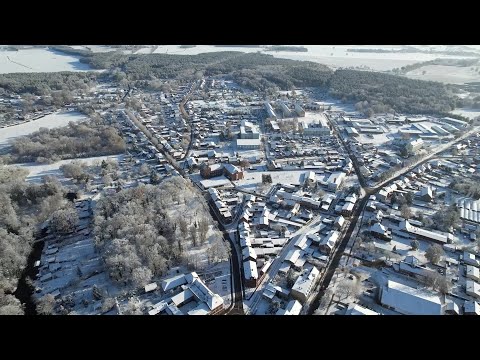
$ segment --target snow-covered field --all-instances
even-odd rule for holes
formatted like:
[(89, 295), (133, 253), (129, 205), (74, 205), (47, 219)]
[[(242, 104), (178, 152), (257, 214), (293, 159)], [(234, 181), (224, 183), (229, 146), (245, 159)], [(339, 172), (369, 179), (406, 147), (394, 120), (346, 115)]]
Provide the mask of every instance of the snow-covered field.
[(0, 50), (0, 74), (9, 73), (49, 72), (70, 71), (87, 71), (92, 70), (88, 65), (80, 62), (78, 57), (70, 55), (61, 52), (45, 49), (33, 48), (31, 49), (22, 49), (18, 51), (10, 51)]
[(452, 111), (451, 113), (467, 117), (468, 118), (473, 119), (479, 116), (480, 116), (480, 109), (463, 108), (459, 108)]
[(78, 112), (59, 112), (57, 113), (50, 114), (40, 119), (13, 126), (0, 129), (0, 148), (8, 144), (8, 142), (14, 139), (14, 138), (30, 134), (42, 128), (48, 128), (48, 129), (65, 126), (71, 121), (76, 122), (86, 120), (88, 117)]
[[(406, 76), (410, 78), (415, 79), (434, 81), (445, 83), (462, 84), (469, 82), (476, 82), (480, 81), (480, 73), (471, 69), (473, 67), (462, 67), (438, 65), (428, 65), (414, 70), (407, 73)], [(473, 69), (477, 69), (478, 67), (474, 65)], [(424, 70), (426, 74), (423, 74)]]
[(61, 166), (69, 163), (76, 160), (84, 163), (88, 165), (88, 166), (92, 165), (96, 162), (100, 162), (107, 159), (119, 161), (123, 155), (110, 155), (108, 156), (102, 156), (85, 158), (73, 159), (62, 160), (51, 164), (46, 164), (30, 163), (18, 164), (17, 166), (27, 169), (29, 171), (29, 175), (27, 176), (26, 180), (30, 182), (40, 182), (43, 176), (49, 175), (58, 177), (60, 181), (64, 179), (60, 169)]

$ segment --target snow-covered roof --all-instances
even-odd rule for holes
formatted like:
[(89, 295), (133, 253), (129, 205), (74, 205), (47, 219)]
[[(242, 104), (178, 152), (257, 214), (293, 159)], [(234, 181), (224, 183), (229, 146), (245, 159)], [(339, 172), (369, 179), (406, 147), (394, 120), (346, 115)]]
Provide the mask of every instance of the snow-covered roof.
[(244, 267), (244, 271), (245, 279), (258, 279), (258, 271), (256, 265), (257, 264), (253, 261), (246, 261), (243, 263)]
[(285, 261), (292, 262), (290, 263), (295, 263), (298, 259), (300, 257), (301, 253), (299, 249), (291, 249), (287, 254), (285, 258)]
[(473, 314), (480, 315), (480, 305), (478, 302), (474, 301), (465, 301), (464, 306), (464, 312), (469, 314)]
[(153, 282), (154, 283), (146, 284), (144, 288), (145, 292), (149, 292), (155, 290), (157, 287), (157, 283)]
[(175, 288), (179, 286), (187, 283), (187, 281), (184, 274), (180, 274), (163, 280), (162, 279), (161, 286), (164, 291), (168, 291)]
[(243, 259), (245, 260), (249, 258), (254, 259), (254, 260), (257, 259), (257, 255), (254, 249), (250, 246), (245, 246), (242, 251)]
[(238, 173), (241, 172), (239, 168), (231, 164), (228, 163), (223, 165), (225, 170), (229, 173), (232, 174)]
[(291, 300), (287, 305), (285, 309), (279, 309), (276, 314), (277, 315), (299, 315), (302, 309), (302, 307), (301, 303), (296, 300)]
[(312, 286), (315, 282), (319, 274), (319, 270), (314, 266), (315, 267), (312, 267), (310, 271), (305, 271), (302, 275), (298, 277), (292, 288), (292, 292), (293, 291), (304, 294), (307, 298), (310, 293), (312, 289)]
[(406, 315), (442, 315), (443, 311), (442, 306), (442, 299), (440, 295), (423, 289), (416, 289), (406, 285), (390, 280), (388, 280), (387, 286), (382, 289), (381, 303), (390, 307), (396, 311)]
[(348, 307), (346, 312), (345, 315), (378, 315), (380, 314), (372, 310), (366, 308), (357, 304), (350, 304)]

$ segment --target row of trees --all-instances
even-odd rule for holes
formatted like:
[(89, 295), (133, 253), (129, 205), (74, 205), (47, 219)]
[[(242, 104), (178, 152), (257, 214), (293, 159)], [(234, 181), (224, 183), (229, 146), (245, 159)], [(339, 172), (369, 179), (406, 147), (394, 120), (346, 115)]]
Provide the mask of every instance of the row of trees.
[(223, 240), (220, 232), (211, 230), (212, 221), (210, 217), (204, 200), (191, 185), (179, 177), (174, 177), (163, 182), (161, 188), (150, 185), (123, 190), (112, 196), (102, 198), (96, 207), (95, 222), (95, 238), (97, 246), (103, 254), (109, 275), (115, 281), (125, 285), (142, 286), (149, 282), (152, 278), (164, 275), (168, 268), (182, 264), (195, 269), (201, 265), (201, 259), (188, 251), (203, 245), (207, 246), (207, 259), (211, 264), (228, 258), (228, 249)]

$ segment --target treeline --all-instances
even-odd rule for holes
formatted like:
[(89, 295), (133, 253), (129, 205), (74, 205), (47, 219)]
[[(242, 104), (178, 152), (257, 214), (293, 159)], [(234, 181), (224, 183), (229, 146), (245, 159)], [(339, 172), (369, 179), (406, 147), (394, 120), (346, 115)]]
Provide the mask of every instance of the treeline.
[(96, 80), (96, 74), (92, 72), (56, 72), (54, 73), (20, 73), (0, 74), (0, 88), (19, 94), (28, 93), (38, 95), (46, 95), (58, 90), (69, 90), (88, 89), (94, 85)]
[(296, 52), (308, 52), (308, 48), (307, 48), (303, 46), (296, 46), (278, 45), (275, 45), (265, 48), (265, 51), (277, 51)]
[(21, 303), (11, 294), (15, 291), (19, 279), (26, 264), (29, 253), (30, 254), (35, 233), (37, 229), (37, 225), (48, 219), (55, 211), (65, 204), (64, 189), (58, 181), (51, 177), (45, 177), (41, 184), (29, 183), (25, 181), (28, 171), (17, 167), (1, 167), (0, 172), (0, 315), (11, 314), (23, 314)]
[(76, 49), (71, 47), (67, 45), (56, 45), (54, 46), (49, 46), (50, 49), (53, 50), (65, 53), (66, 54), (77, 56), (86, 56), (92, 53), (91, 52), (90, 50), (80, 49)]
[[(95, 241), (104, 258), (109, 276), (118, 283), (140, 287), (150, 282), (152, 278), (164, 275), (169, 268), (182, 264), (194, 269), (198, 268), (198, 259), (188, 254), (189, 249), (206, 243), (210, 226), (212, 222), (203, 198), (194, 188), (180, 177), (174, 177), (163, 182), (161, 188), (150, 185), (123, 190), (112, 196), (102, 198), (97, 204), (95, 212)], [(219, 231), (215, 231), (209, 241), (207, 253), (209, 259), (212, 263), (228, 259), (228, 250)]]
[(452, 59), (439, 58), (431, 60), (407, 65), (400, 68), (395, 68), (391, 71), (395, 74), (405, 74), (411, 71), (421, 68), (425, 66), (432, 65), (454, 66), (461, 67), (478, 66), (479, 60), (478, 58), (472, 59)]
[(125, 142), (114, 127), (102, 124), (103, 123), (92, 120), (80, 123), (70, 122), (68, 126), (64, 127), (50, 129), (42, 128), (38, 131), (27, 136), (14, 139), (12, 143), (12, 149), (8, 159), (10, 163), (29, 162), (36, 162), (45, 163), (52, 162), (64, 159), (116, 154), (124, 152), (126, 148)]

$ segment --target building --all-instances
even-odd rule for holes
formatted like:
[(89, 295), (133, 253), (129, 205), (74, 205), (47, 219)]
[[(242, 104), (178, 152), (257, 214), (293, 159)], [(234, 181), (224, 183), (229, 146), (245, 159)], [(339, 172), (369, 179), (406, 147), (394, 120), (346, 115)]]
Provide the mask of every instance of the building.
[[(215, 294), (205, 285), (196, 272), (177, 275), (163, 280), (161, 284), (162, 290), (167, 291), (180, 289), (182, 290), (170, 298), (154, 305), (148, 313), (151, 315), (156, 315), (164, 312), (171, 315), (213, 315), (218, 313), (224, 309), (224, 303), (222, 298), (217, 294)], [(190, 310), (182, 312), (180, 309), (185, 305), (194, 302), (189, 308)]]
[(333, 172), (328, 178), (326, 182), (327, 182), (327, 186), (329, 191), (335, 191), (339, 188), (346, 176), (346, 174), (342, 172)]
[(421, 138), (413, 140), (407, 142), (405, 146), (405, 151), (406, 149), (407, 154), (411, 155), (414, 154), (424, 146), (424, 142), (423, 139), (419, 139)]
[(451, 234), (442, 232), (438, 232), (424, 229), (413, 225), (407, 220), (404, 220), (399, 223), (399, 228), (400, 230), (416, 237), (417, 238), (438, 243), (442, 245), (450, 243), (454, 240), (454, 236)]
[(465, 301), (464, 306), (464, 315), (480, 315), (480, 305), (478, 302), (474, 301)]
[(200, 174), (202, 178), (206, 179), (223, 175), (224, 171), (223, 165), (222, 164), (218, 164), (208, 165), (207, 163), (203, 163), (200, 167)]
[(464, 121), (448, 117), (446, 117), (441, 120), (444, 122), (450, 124), (458, 128), (464, 128), (468, 126), (468, 123)]
[(233, 181), (243, 179), (244, 175), (243, 171), (242, 171), (237, 167), (231, 164), (216, 164), (210, 165), (203, 163), (200, 168), (200, 174), (203, 178), (207, 179), (224, 175), (230, 180)]
[(303, 136), (324, 136), (329, 135), (331, 134), (331, 130), (329, 126), (328, 122), (325, 117), (321, 117), (318, 121), (319, 122), (312, 122), (308, 123), (308, 122), (303, 120), (298, 122), (302, 126), (303, 132)]
[(346, 311), (345, 315), (378, 315), (380, 314), (372, 310), (366, 308), (357, 304), (353, 304), (353, 303), (349, 305)]
[(387, 285), (380, 289), (380, 301), (383, 306), (405, 315), (444, 315), (444, 301), (443, 296), (433, 292), (422, 289), (416, 289), (406, 285), (390, 280), (388, 280)]
[(287, 305), (285, 309), (278, 309), (276, 313), (276, 315), (300, 315), (301, 309), (302, 311), (302, 307), (301, 303), (296, 300), (291, 300)]
[(316, 184), (316, 176), (315, 172), (311, 171), (309, 171), (303, 174), (303, 185), (309, 187), (314, 187)]
[(272, 107), (268, 101), (264, 101), (266, 102), (264, 104), (269, 118), (277, 119), (275, 112)]
[(319, 270), (314, 266), (309, 270), (305, 270), (302, 275), (298, 277), (291, 290), (291, 295), (297, 300), (303, 303), (307, 300), (314, 288), (319, 279)]
[(251, 260), (243, 262), (243, 266), (244, 272), (245, 286), (252, 288), (254, 288), (258, 285), (258, 281), (259, 279), (257, 267), (255, 262)]
[(427, 202), (431, 202), (433, 199), (433, 192), (431, 187), (429, 186), (425, 186), (420, 190), (418, 195), (420, 199)]
[(330, 254), (339, 238), (340, 234), (338, 231), (332, 230), (329, 234), (320, 241), (319, 246), (319, 250), (324, 253), (326, 254)]
[(240, 131), (240, 138), (243, 139), (259, 139), (260, 137), (260, 133), (257, 125), (255, 125), (252, 123), (245, 120), (241, 120)]
[(383, 225), (379, 223), (375, 223), (370, 227), (369, 231), (371, 235), (382, 240), (387, 241), (391, 241), (392, 239), (392, 235), (390, 230)]
[(467, 280), (466, 283), (466, 294), (467, 294), (478, 299), (480, 299), (480, 284), (472, 280)]
[(224, 171), (224, 175), (232, 181), (240, 180), (244, 178), (244, 173), (237, 167), (231, 164), (225, 164), (224, 166), (223, 164)]
[(259, 139), (236, 139), (237, 149), (246, 150), (251, 150), (260, 149), (261, 145), (261, 140)]
[(279, 100), (277, 103), (280, 107), (282, 111), (285, 118), (290, 117), (292, 116), (291, 111), (290, 109), (284, 101)]
[(478, 281), (480, 281), (480, 269), (474, 266), (470, 265), (466, 265), (466, 277), (471, 280)]
[(294, 108), (296, 113), (298, 117), (305, 117), (305, 112), (303, 108), (302, 108), (300, 104), (296, 103), (298, 104), (295, 104), (295, 108)]

